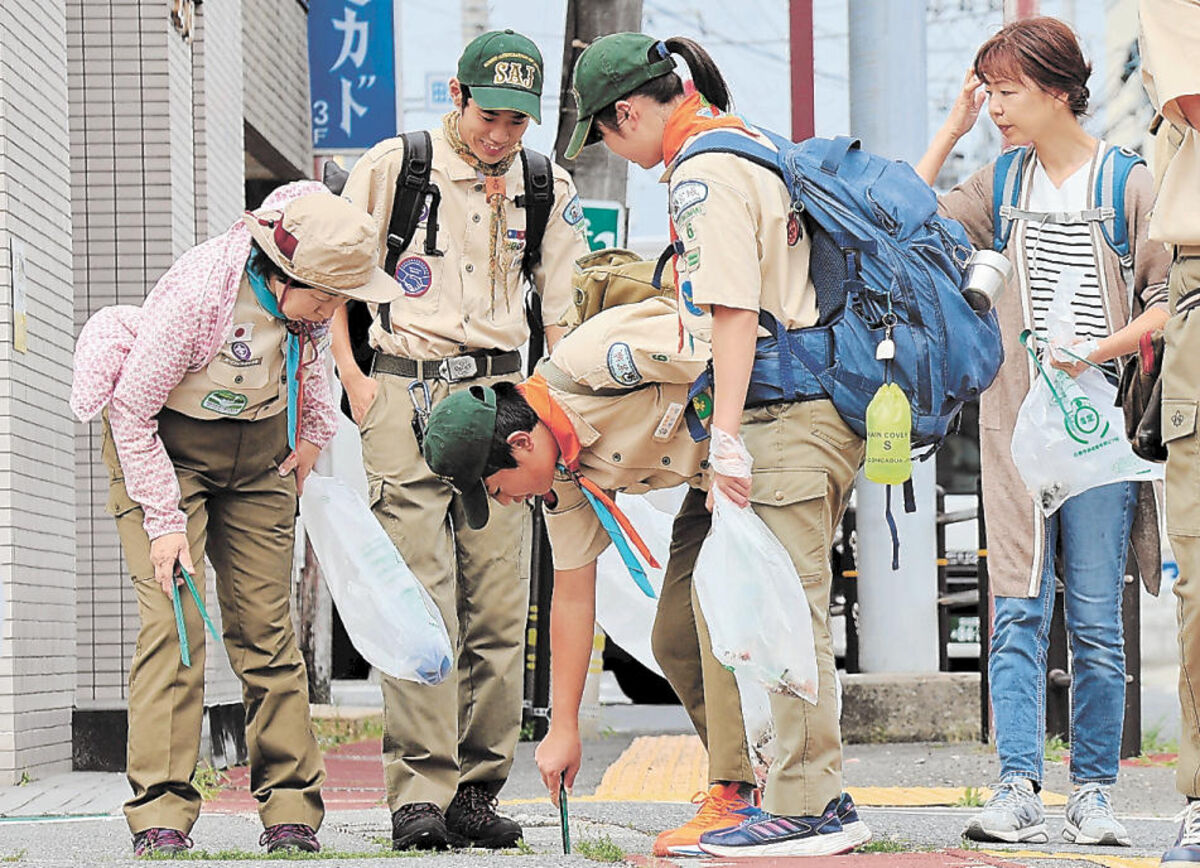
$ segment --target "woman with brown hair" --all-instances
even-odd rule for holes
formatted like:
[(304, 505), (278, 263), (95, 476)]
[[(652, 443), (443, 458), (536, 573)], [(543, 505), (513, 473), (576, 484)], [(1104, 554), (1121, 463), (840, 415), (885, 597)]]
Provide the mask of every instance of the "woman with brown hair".
[[(1104, 366), (1136, 350), (1141, 335), (1167, 320), (1165, 283), (1168, 261), (1162, 245), (1147, 242), (1146, 233), (1153, 197), (1153, 179), (1143, 163), (1128, 171), (1123, 200), (1129, 247), (1125, 256), (1107, 242), (1105, 220), (1114, 217), (1099, 199), (1105, 162), (1123, 156), (1086, 132), (1078, 119), (1087, 111), (1090, 68), (1070, 27), (1053, 18), (1041, 17), (1010, 23), (980, 48), (955, 105), (916, 170), (931, 184), (956, 141), (972, 128), (985, 102), (1007, 148), (1024, 148), (986, 166), (940, 199), (941, 212), (962, 222), (977, 247), (1002, 249), (1015, 264), (1016, 286), (996, 303), (1007, 360), (981, 402), (980, 428), (984, 499), (989, 535), (989, 571), (996, 603), (988, 671), (1001, 773), (993, 795), (963, 832), (976, 840), (1047, 842), (1048, 837), (1039, 789), (1042, 781), (1047, 655), (1056, 584), (1061, 580), (1073, 666), (1071, 683), (1070, 774), (1075, 788), (1068, 801), (1063, 836), (1072, 842), (1130, 845), (1130, 838), (1114, 814), (1109, 791), (1117, 776), (1124, 704), (1125, 674), (1121, 613), (1125, 556), (1132, 539), (1144, 575), (1158, 574), (1157, 524), (1150, 485), (1126, 481), (1096, 487), (1069, 498), (1050, 516), (1026, 493), (1010, 453), (1017, 412), (1039, 372), (1018, 338), (1027, 328), (1044, 335), (1052, 305), (1075, 330), (1063, 341), (1076, 357)], [(1042, 362), (1077, 376), (1088, 364), (1047, 353)], [(1020, 190), (1015, 204), (994, 202), (997, 191)]]

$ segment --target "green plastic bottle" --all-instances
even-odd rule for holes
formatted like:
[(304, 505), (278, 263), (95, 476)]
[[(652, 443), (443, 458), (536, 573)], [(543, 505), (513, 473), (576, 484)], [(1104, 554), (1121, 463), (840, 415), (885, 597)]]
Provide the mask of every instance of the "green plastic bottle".
[(866, 411), (866, 425), (867, 431), (864, 473), (868, 480), (883, 484), (901, 484), (912, 476), (911, 450), (911, 410), (909, 400), (896, 383), (885, 383), (877, 391)]

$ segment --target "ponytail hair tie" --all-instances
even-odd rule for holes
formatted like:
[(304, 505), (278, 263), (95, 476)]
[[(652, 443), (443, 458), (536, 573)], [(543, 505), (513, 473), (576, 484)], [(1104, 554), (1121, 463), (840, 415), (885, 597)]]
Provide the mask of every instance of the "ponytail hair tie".
[(663, 41), (659, 41), (654, 44), (654, 49), (662, 59), (668, 59), (670, 55), (670, 51), (669, 50)]

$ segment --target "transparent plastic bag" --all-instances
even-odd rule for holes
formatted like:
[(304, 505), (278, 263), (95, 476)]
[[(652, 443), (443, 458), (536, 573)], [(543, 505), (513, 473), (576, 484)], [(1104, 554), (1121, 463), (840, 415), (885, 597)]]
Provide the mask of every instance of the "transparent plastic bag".
[(309, 474), (300, 500), (301, 516), (342, 621), (353, 644), (368, 662), (392, 677), (436, 685), (448, 675), (453, 664), (452, 650), (445, 624), (431, 597), (413, 574), (363, 499), (336, 478)]
[(1067, 499), (1091, 488), (1126, 480), (1148, 481), (1163, 478), (1162, 466), (1145, 461), (1134, 454), (1124, 435), (1122, 408), (1115, 406), (1116, 388), (1099, 371), (1089, 368), (1074, 378), (1064, 371), (1042, 365), (1035, 357), (1037, 373), (1035, 382), (1020, 407), (1011, 442), (1012, 458), (1026, 487), (1045, 515), (1052, 515)]
[[(702, 546), (694, 570), (693, 581), (710, 634), (713, 652), (721, 663), (738, 675), (750, 676), (769, 691), (793, 694), (816, 704), (818, 675), (809, 605), (800, 580), (787, 551), (750, 507), (739, 508), (714, 484), (712, 527)], [(728, 475), (750, 476), (750, 457), (738, 439), (714, 428), (710, 459), (715, 471)]]

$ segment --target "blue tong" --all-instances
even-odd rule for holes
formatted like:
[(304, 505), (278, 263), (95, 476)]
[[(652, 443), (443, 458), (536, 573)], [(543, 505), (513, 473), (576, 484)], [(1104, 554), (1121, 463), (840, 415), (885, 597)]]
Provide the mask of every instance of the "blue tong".
[[(191, 663), (188, 637), (183, 615), (181, 597), (178, 583), (172, 581), (172, 599), (177, 631), (179, 639), (181, 660), (184, 666), (190, 667)], [(208, 614), (189, 572), (179, 563), (178, 568), (183, 577), (205, 623), (214, 639), (220, 643), (221, 639)]]

